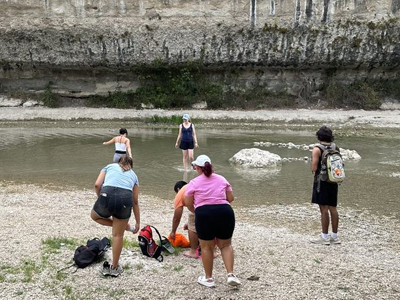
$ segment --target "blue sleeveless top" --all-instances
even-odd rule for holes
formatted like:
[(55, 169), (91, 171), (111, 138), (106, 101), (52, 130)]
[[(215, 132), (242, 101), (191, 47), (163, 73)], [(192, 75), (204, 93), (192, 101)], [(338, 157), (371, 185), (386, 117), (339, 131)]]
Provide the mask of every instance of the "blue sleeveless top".
[(185, 128), (183, 124), (182, 125), (182, 141), (187, 142), (193, 142), (193, 133), (192, 122), (188, 128)]

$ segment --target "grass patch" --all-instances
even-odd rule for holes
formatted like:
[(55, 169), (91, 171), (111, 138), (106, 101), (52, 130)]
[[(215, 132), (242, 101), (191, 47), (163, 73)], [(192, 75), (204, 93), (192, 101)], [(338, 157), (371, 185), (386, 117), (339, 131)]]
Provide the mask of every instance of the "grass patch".
[(313, 261), (318, 264), (321, 264), (322, 262), (320, 259), (314, 258)]
[[(139, 248), (139, 244), (137, 240), (130, 240), (126, 238), (124, 238), (123, 241), (123, 248), (128, 248), (126, 249), (133, 248)], [(110, 241), (112, 247), (112, 240), (110, 237)]]
[(24, 277), (22, 280), (22, 282), (31, 282), (33, 278), (34, 275), (40, 273), (40, 271), (41, 271), (39, 266), (37, 266), (35, 262), (31, 260), (24, 260), (22, 264), (22, 271), (24, 275)]
[(76, 239), (64, 238), (55, 237), (51, 237), (44, 240), (42, 240), (42, 245), (44, 245), (47, 253), (58, 253), (60, 249), (64, 246), (71, 250), (74, 250), (76, 246), (77, 247), (79, 243)]
[(183, 270), (183, 266), (179, 265), (178, 266), (174, 266), (173, 270), (179, 272)]
[(156, 123), (167, 124), (171, 124), (178, 125), (182, 123), (182, 118), (183, 117), (174, 115), (172, 116), (160, 116), (156, 115), (149, 118), (148, 118), (144, 121), (148, 123), (158, 124)]
[(7, 265), (2, 265), (1, 267), (0, 265), (0, 270), (4, 273), (11, 274), (16, 275), (14, 274), (18, 274), (20, 273), (20, 269), (19, 267), (15, 267)]
[(72, 287), (70, 286), (65, 286), (64, 289), (65, 295), (70, 296), (71, 296), (72, 292)]
[(57, 272), (56, 278), (58, 281), (62, 281), (66, 279), (67, 278), (67, 274), (62, 272)]
[(127, 271), (131, 269), (131, 265), (128, 263), (127, 263), (122, 266), (125, 272), (126, 271)]

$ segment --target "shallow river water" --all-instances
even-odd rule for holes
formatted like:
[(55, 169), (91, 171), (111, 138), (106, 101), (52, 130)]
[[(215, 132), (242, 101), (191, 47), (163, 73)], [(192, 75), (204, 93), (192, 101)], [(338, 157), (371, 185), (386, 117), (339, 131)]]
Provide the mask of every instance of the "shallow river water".
[[(94, 182), (101, 168), (112, 161), (114, 145), (106, 146), (101, 144), (116, 134), (116, 128), (15, 128), (0, 128), (0, 180), (40, 184), (49, 184), (56, 187), (71, 187), (93, 189)], [(227, 160), (241, 149), (254, 147), (253, 142), (266, 141), (277, 143), (311, 144), (315, 142), (314, 132), (282, 130), (246, 130), (206, 129), (197, 126), (199, 146), (195, 151), (195, 157), (200, 154), (206, 154), (210, 156), (216, 172), (226, 177), (233, 187), (236, 199), (234, 205), (250, 207), (280, 203), (285, 204), (300, 204), (309, 203), (311, 198), (312, 176), (309, 162), (303, 161), (284, 162), (278, 171), (270, 171), (261, 169), (245, 170), (231, 165)], [(400, 191), (400, 156), (398, 139), (380, 138), (350, 137), (336, 140), (340, 147), (357, 151), (363, 158), (359, 161), (346, 161), (346, 180), (341, 186), (339, 192), (339, 205), (360, 209), (366, 209), (378, 214), (393, 215), (399, 219), (400, 205), (399, 197)], [(181, 150), (174, 148), (178, 129), (150, 129), (128, 128), (132, 146), (134, 169), (140, 179), (140, 192), (172, 201), (174, 196), (173, 185), (178, 180), (189, 180), (197, 174), (193, 171), (183, 173)], [(273, 147), (258, 147), (288, 158), (311, 157), (311, 151)]]

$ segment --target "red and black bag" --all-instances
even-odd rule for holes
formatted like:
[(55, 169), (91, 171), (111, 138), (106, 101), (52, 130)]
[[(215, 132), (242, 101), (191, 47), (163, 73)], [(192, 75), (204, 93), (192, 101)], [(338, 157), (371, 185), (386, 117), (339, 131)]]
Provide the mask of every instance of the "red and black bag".
[[(157, 229), (153, 226), (149, 225), (147, 225), (141, 229), (139, 233), (138, 238), (139, 244), (143, 255), (154, 258), (161, 262), (163, 261), (163, 257), (161, 253), (162, 249), (162, 242), (161, 236)], [(153, 238), (153, 235), (151, 227), (155, 230), (159, 237), (159, 244), (157, 244)]]

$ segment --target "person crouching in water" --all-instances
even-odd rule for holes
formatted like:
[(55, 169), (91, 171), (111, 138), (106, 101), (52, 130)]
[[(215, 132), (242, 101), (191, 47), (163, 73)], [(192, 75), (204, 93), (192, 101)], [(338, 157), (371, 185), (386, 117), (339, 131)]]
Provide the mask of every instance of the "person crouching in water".
[[(109, 275), (115, 277), (119, 276), (123, 271), (122, 267), (118, 264), (123, 245), (123, 239), (125, 230), (137, 233), (140, 226), (140, 213), (138, 200), (139, 190), (139, 183), (138, 178), (132, 169), (133, 165), (131, 158), (123, 154), (117, 163), (113, 163), (106, 166), (102, 169), (95, 183), (95, 190), (98, 197), (91, 212), (91, 218), (99, 224), (112, 227), (112, 265), (105, 261), (100, 272), (105, 276)], [(131, 209), (133, 211), (135, 219), (135, 225), (133, 228), (128, 222), (131, 215)]]
[(202, 251), (202, 259), (205, 275), (198, 278), (198, 283), (207, 287), (215, 287), (215, 283), (212, 276), (214, 252), (214, 238), (215, 240), (220, 251), (228, 274), (227, 283), (232, 286), (236, 286), (241, 284), (238, 278), (233, 274), (234, 260), (234, 254), (231, 241), (235, 225), (235, 217), (234, 212), (230, 204), (234, 199), (232, 188), (228, 181), (222, 176), (214, 173), (210, 158), (205, 155), (200, 155), (192, 164), (199, 175), (187, 184), (185, 202), (189, 209), (195, 213), (195, 224)]

